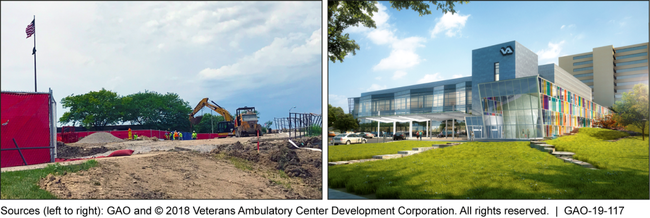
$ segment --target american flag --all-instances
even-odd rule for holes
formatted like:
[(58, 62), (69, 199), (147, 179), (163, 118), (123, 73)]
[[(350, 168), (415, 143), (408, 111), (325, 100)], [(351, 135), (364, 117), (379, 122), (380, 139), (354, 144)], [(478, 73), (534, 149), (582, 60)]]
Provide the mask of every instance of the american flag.
[(27, 26), (26, 30), (27, 38), (31, 37), (35, 32), (35, 22), (34, 20)]

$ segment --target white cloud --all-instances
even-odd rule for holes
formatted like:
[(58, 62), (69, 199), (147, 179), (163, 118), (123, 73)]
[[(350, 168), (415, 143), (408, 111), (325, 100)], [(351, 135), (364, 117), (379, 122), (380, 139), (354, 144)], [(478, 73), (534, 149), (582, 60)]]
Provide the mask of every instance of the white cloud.
[(566, 42), (563, 40), (558, 43), (554, 43), (550, 42), (548, 43), (548, 47), (545, 49), (538, 51), (537, 54), (540, 61), (541, 63), (541, 60), (547, 60), (552, 59), (553, 62), (556, 62), (562, 49), (562, 45)]
[(376, 29), (372, 31), (366, 36), (375, 44), (381, 45), (393, 42), (397, 39), (394, 36), (392, 31), (387, 29)]
[(329, 94), (328, 99), (329, 102), (328, 103), (332, 105), (334, 107), (341, 107), (344, 111), (345, 113), (349, 113), (348, 98), (343, 95)]
[(422, 43), (426, 41), (424, 38), (418, 37), (410, 37), (408, 38), (394, 41), (394, 42), (391, 46), (392, 50), (389, 57), (382, 59), (378, 64), (373, 67), (373, 70), (377, 71), (380, 70), (400, 70), (409, 68), (419, 64), (422, 60), (419, 55), (415, 53), (415, 49), (419, 47), (425, 47)]
[(385, 85), (382, 86), (377, 84), (373, 84), (365, 91), (373, 91), (385, 89), (388, 87)]
[(452, 78), (455, 78), (468, 77), (469, 75), (456, 74), (452, 76), (454, 77)]
[(439, 18), (434, 28), (431, 32), (431, 38), (435, 38), (438, 33), (445, 32), (445, 36), (451, 37), (455, 36), (460, 33), (461, 29), (464, 27), (467, 20), (470, 15), (461, 16), (459, 12), (454, 14), (448, 13), (444, 14), (441, 18)]
[(432, 82), (439, 81), (443, 79), (438, 72), (433, 74), (426, 74), (424, 77), (417, 81), (418, 84), (423, 83), (427, 83)]
[[(373, 14), (372, 18), (376, 25), (377, 29), (383, 29), (389, 27), (389, 24), (387, 22), (390, 16), (386, 13), (387, 8), (383, 5), (379, 3), (377, 3), (378, 12), (374, 13)], [(360, 26), (352, 26), (345, 29), (345, 32), (352, 33), (365, 33), (367, 32), (376, 30), (376, 29), (364, 27), (363, 25), (358, 25)], [(364, 14), (368, 14), (364, 11), (363, 12)]]
[(562, 25), (561, 28), (562, 29), (566, 26), (564, 25)]
[(403, 77), (406, 75), (407, 75), (407, 73), (403, 71), (396, 71), (393, 76), (392, 78), (393, 80), (402, 78)]

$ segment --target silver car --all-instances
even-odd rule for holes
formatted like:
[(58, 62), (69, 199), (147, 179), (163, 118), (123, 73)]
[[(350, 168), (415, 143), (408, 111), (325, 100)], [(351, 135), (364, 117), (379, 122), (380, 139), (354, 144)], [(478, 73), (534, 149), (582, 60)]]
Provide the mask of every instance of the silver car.
[(334, 145), (343, 144), (350, 144), (359, 143), (363, 144), (366, 143), (367, 140), (361, 136), (357, 134), (338, 134), (340, 135), (336, 135), (333, 139), (333, 143)]

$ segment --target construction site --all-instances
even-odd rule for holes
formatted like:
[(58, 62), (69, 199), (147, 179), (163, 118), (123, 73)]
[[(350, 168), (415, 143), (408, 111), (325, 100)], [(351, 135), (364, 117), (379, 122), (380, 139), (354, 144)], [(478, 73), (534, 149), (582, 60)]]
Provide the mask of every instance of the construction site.
[[(205, 98), (199, 102), (189, 115), (190, 126), (199, 123), (203, 116), (195, 116), (204, 107), (221, 114), (225, 120), (218, 123), (214, 133), (201, 133), (197, 134), (155, 130), (75, 131), (74, 127), (62, 127), (60, 133), (54, 135), (53, 125), (41, 127), (45, 130), (40, 137), (51, 140), (41, 140), (39, 145), (17, 131), (31, 125), (29, 119), (19, 122), (20, 117), (29, 116), (51, 120), (54, 102), (45, 95), (41, 101), (45, 114), (22, 110), (15, 104), (11, 107), (5, 107), (5, 99), (20, 98), (24, 95), (3, 92), (3, 121), (14, 122), (2, 127), (2, 173), (43, 168), (49, 164), (70, 165), (78, 164), (91, 160), (96, 160), (98, 165), (87, 170), (61, 174), (50, 174), (38, 181), (38, 186), (57, 198), (66, 199), (322, 199), (322, 137), (309, 128), (322, 125), (320, 115), (309, 113), (291, 113), (285, 118), (274, 118), (279, 121), (273, 129), (268, 126), (264, 128), (259, 124), (254, 107), (239, 107), (233, 117), (227, 110)], [(33, 125), (43, 125), (42, 121)]]

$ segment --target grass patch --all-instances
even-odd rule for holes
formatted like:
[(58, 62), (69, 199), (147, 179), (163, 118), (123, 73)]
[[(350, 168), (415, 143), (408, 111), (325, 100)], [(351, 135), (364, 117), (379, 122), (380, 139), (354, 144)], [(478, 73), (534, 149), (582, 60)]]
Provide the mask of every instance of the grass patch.
[(575, 153), (574, 158), (583, 161), (590, 163), (600, 169), (619, 170), (631, 170), (643, 172), (648, 176), (648, 156), (649, 150), (647, 141), (642, 141), (640, 136), (630, 137), (613, 142), (605, 141), (622, 137), (627, 136), (627, 133), (604, 129), (590, 128), (581, 128), (579, 133), (575, 135), (565, 136), (552, 140), (546, 141), (547, 144), (555, 145), (557, 151), (569, 151)]
[(457, 146), (432, 150), (402, 158), (343, 165), (329, 166), (328, 171), (330, 188), (344, 188), (349, 192), (362, 195), (375, 193), (377, 198), (402, 199), (648, 199), (648, 169), (647, 164), (648, 152), (635, 154), (646, 160), (645, 169), (591, 170), (571, 163), (567, 163), (547, 153), (541, 152), (530, 147), (529, 142), (469, 142)]
[(381, 143), (357, 144), (346, 145), (328, 146), (328, 162), (352, 160), (367, 159), (371, 158), (375, 155), (396, 154), (400, 151), (407, 150), (411, 150), (416, 147), (430, 147), (434, 144), (445, 144), (449, 142), (417, 141), (397, 141), (399, 142)]
[(98, 162), (95, 160), (89, 160), (81, 164), (63, 166), (58, 163), (49, 165), (45, 168), (39, 169), (21, 171), (5, 172), (1, 173), (1, 199), (53, 199), (57, 197), (39, 187), (38, 182), (49, 174), (61, 175), (67, 172), (75, 172), (88, 169), (97, 166)]

